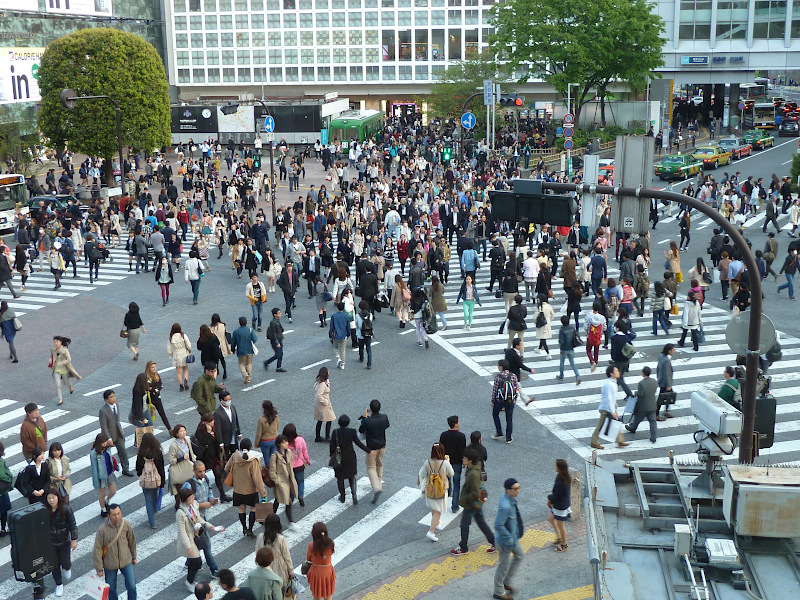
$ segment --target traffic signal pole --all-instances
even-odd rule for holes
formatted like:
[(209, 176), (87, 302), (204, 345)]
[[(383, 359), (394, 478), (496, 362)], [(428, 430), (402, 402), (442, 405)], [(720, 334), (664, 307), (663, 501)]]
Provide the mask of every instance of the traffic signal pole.
[(739, 443), (739, 464), (750, 464), (755, 457), (754, 440), (755, 403), (759, 361), (759, 345), (761, 329), (762, 299), (762, 289), (757, 262), (744, 237), (734, 225), (728, 221), (716, 210), (695, 198), (674, 192), (641, 188), (626, 188), (602, 185), (543, 182), (541, 187), (559, 193), (573, 192), (632, 197), (647, 199), (665, 200), (686, 205), (697, 210), (710, 218), (728, 235), (740, 252), (750, 276), (750, 314), (748, 330), (745, 385), (742, 394), (742, 410), (743, 416), (742, 431)]

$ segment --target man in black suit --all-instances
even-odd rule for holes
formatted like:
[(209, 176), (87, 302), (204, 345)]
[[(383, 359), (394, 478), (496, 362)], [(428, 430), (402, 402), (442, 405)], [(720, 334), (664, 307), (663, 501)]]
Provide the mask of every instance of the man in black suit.
[(356, 266), (356, 284), (359, 284), (363, 275), (372, 269), (372, 264), (369, 260), (366, 252), (362, 252), (360, 259)]
[(374, 318), (375, 312), (375, 303), (378, 292), (379, 282), (375, 270), (376, 266), (369, 262), (369, 270), (362, 275), (360, 285), (360, 295), (362, 299), (367, 302), (372, 318)]
[(226, 459), (232, 455), (238, 447), (238, 443), (242, 437), (236, 408), (232, 405), (230, 392), (224, 389), (219, 395), (220, 404), (213, 414), (214, 420), (214, 431), (215, 439)]
[(292, 322), (291, 310), (294, 302), (295, 296), (299, 283), (299, 276), (294, 270), (292, 261), (286, 261), (285, 267), (282, 271), (278, 279), (278, 285), (283, 292), (285, 301), (285, 312), (291, 324)]
[(459, 417), (455, 415), (447, 417), (447, 421), (449, 429), (441, 434), (439, 442), (444, 446), (445, 452), (449, 457), (450, 462), (454, 472), (452, 483), (449, 488), (452, 498), (452, 503), (451, 507), (453, 512), (458, 512), (463, 458), (463, 454), (466, 448), (466, 436), (459, 430), (460, 426)]
[(321, 276), (321, 265), (320, 258), (316, 256), (316, 249), (312, 246), (308, 248), (307, 254), (303, 259), (303, 275), (307, 280), (307, 284), (309, 299), (314, 296), (314, 283), (317, 276)]
[(655, 444), (657, 440), (657, 421), (656, 417), (658, 384), (657, 381), (651, 378), (651, 368), (645, 365), (642, 370), (642, 379), (640, 380), (636, 394), (636, 403), (631, 424), (624, 426), (630, 433), (635, 433), (639, 425), (644, 419), (648, 419), (650, 430), (650, 441)]
[[(504, 358), (509, 364), (509, 371), (514, 374), (519, 382), (521, 382), (521, 369), (530, 373), (535, 373), (535, 370), (525, 365), (521, 354), (522, 340), (516, 337), (512, 341), (512, 348), (507, 348), (504, 354)], [(535, 398), (532, 396), (525, 400), (526, 405)]]
[(103, 395), (105, 402), (99, 412), (99, 417), (101, 432), (105, 439), (111, 439), (117, 449), (119, 457), (123, 475), (133, 477), (134, 473), (129, 470), (129, 461), (125, 444), (125, 435), (121, 423), (119, 413), (120, 409), (116, 403), (116, 397), (114, 391), (109, 389), (104, 392)]

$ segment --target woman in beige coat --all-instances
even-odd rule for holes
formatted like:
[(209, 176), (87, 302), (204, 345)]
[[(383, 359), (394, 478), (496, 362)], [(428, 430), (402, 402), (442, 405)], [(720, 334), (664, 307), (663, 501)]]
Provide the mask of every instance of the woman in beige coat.
[[(330, 387), (329, 372), (326, 367), (322, 367), (319, 371), (314, 384), (315, 399), (314, 404), (314, 418), (316, 422), (316, 431), (315, 442), (329, 442), (332, 423), (336, 418), (330, 400)], [(321, 428), (323, 421), (325, 424), (325, 438), (321, 438)]]
[(223, 379), (227, 379), (227, 369), (225, 357), (233, 353), (227, 338), (226, 324), (222, 322), (219, 313), (214, 313), (211, 318), (211, 323), (210, 328), (212, 333), (219, 339), (221, 355), (220, 361), (223, 371)]
[[(262, 478), (259, 457), (254, 454), (250, 454), (252, 443), (249, 439), (243, 438), (239, 445), (240, 450), (234, 453), (228, 461), (224, 469), (226, 473), (232, 473), (233, 505), (237, 507), (238, 517), (242, 525), (244, 535), (252, 538), (256, 537), (252, 529), (256, 519), (254, 508), (260, 497), (266, 499), (267, 491)], [(251, 509), (248, 518), (246, 514), (248, 505)]]
[(293, 469), (294, 456), (289, 448), (289, 440), (281, 434), (276, 437), (276, 450), (272, 455), (269, 462), (269, 473), (274, 485), (273, 490), (275, 497), (273, 505), (273, 512), (277, 512), (279, 504), (284, 504), (289, 524), (289, 529), (295, 532), (300, 531), (299, 527), (293, 522), (291, 506), (293, 501), (298, 495), (297, 484)]
[(680, 255), (680, 251), (675, 241), (670, 241), (670, 248), (668, 251), (664, 251), (664, 255), (668, 262), (669, 266), (669, 271), (673, 273), (676, 281), (679, 283), (683, 283), (683, 277), (681, 269)]
[(170, 331), (167, 348), (168, 353), (172, 361), (176, 371), (176, 375), (180, 385), (180, 391), (189, 391), (187, 356), (192, 353), (192, 347), (188, 337), (183, 333), (180, 323), (174, 323)]
[[(535, 319), (536, 329), (536, 336), (539, 341), (538, 349), (540, 354), (545, 354), (548, 360), (551, 358), (547, 342), (552, 336), (551, 323), (555, 316), (555, 313), (548, 301), (548, 296), (544, 294), (540, 294), (538, 298), (539, 306)], [(537, 326), (540, 321), (539, 315), (542, 314), (547, 322), (542, 326)]]
[(81, 380), (82, 378), (74, 368), (71, 362), (71, 357), (68, 347), (71, 342), (71, 339), (61, 336), (53, 336), (53, 346), (50, 351), (50, 366), (53, 377), (56, 383), (58, 398), (58, 405), (63, 404), (62, 389), (62, 382), (65, 378), (71, 395), (74, 390), (72, 385), (71, 378)]
[(58, 488), (65, 504), (69, 504), (69, 494), (72, 488), (72, 483), (70, 479), (71, 471), (69, 458), (64, 454), (62, 445), (58, 442), (54, 442), (50, 445), (49, 452), (48, 465), (51, 478), (51, 486)]
[[(274, 558), (271, 569), (283, 579), (283, 585), (284, 589), (290, 586), (293, 575), (293, 563), (286, 538), (281, 534), (282, 528), (280, 517), (274, 513), (267, 515), (264, 524), (264, 531), (258, 535), (256, 542), (256, 552), (263, 547), (268, 547), (272, 549)], [(292, 597), (291, 591), (286, 594), (286, 597)]]
[[(199, 506), (195, 499), (194, 492), (190, 489), (181, 489), (178, 497), (180, 502), (176, 509), (176, 517), (177, 539), (176, 544), (178, 556), (188, 558), (188, 571), (185, 583), (188, 590), (194, 592), (195, 578), (202, 565), (200, 554), (201, 549), (206, 550), (206, 556), (210, 556), (210, 540), (206, 530), (224, 531), (224, 527), (216, 528), (201, 516)], [(213, 570), (211, 576), (215, 576)]]
[(170, 445), (168, 457), (170, 466), (168, 476), (170, 493), (176, 497), (176, 508), (178, 504), (177, 496), (178, 491), (185, 482), (192, 478), (194, 470), (194, 463), (196, 459), (191, 443), (188, 437), (186, 427), (178, 423), (172, 430), (171, 434), (174, 438), (172, 444)]

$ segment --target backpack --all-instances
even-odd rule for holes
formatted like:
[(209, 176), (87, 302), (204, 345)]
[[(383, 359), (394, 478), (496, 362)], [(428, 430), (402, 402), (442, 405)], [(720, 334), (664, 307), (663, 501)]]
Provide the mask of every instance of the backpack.
[(156, 467), (153, 459), (146, 458), (142, 473), (139, 478), (139, 484), (144, 489), (153, 489), (161, 487), (161, 477)]
[(498, 392), (498, 397), (502, 400), (509, 403), (513, 404), (516, 399), (516, 390), (513, 382), (510, 377), (505, 377)]
[(426, 494), (428, 499), (439, 500), (445, 498), (445, 490), (444, 481), (441, 475), (441, 468), (443, 463), (440, 464), (439, 471), (435, 472), (430, 471), (430, 460), (428, 464), (429, 470), (428, 479), (426, 485)]
[(611, 295), (611, 297), (607, 299), (606, 308), (606, 315), (609, 319), (613, 319), (619, 307), (620, 302), (619, 298), (616, 293)]
[(590, 324), (587, 338), (587, 342), (592, 346), (599, 345), (602, 340), (602, 334), (603, 330), (602, 325), (596, 324)]
[(647, 275), (641, 273), (636, 276), (637, 277), (635, 291), (638, 296), (643, 297), (647, 295), (647, 291), (649, 286), (649, 279)]
[(543, 311), (539, 311), (535, 321), (535, 325), (537, 328), (541, 328), (546, 326), (547, 324), (547, 319)]
[(361, 332), (363, 338), (368, 339), (373, 337), (373, 326), (372, 321), (370, 318), (362, 316)]
[(742, 395), (741, 384), (735, 388), (729, 381), (725, 381), (724, 385), (732, 389), (734, 393), (732, 401), (734, 403), (741, 407), (742, 403)]
[(474, 503), (473, 508), (477, 509), (481, 509), (484, 504), (488, 499), (488, 493), (482, 480), (479, 485), (479, 491), (477, 501), (476, 499)]

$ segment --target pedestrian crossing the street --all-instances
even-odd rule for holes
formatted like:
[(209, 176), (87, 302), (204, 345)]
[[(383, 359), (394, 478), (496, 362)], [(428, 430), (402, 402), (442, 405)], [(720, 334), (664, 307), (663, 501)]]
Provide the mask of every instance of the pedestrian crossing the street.
[[(376, 536), (396, 519), (414, 525), (427, 510), (416, 487), (403, 487), (397, 490), (386, 490), (380, 504), (372, 505), (368, 501), (371, 490), (368, 477), (364, 476), (357, 481), (357, 495), (366, 500), (353, 508), (351, 493), (347, 489), (345, 504), (339, 501), (333, 470), (326, 466), (307, 468), (305, 479), (305, 509), (293, 504), (293, 514), (299, 531), (284, 530), (295, 565), (298, 569), (305, 556), (312, 526), (317, 520), (327, 523), (337, 545), (334, 564), (341, 562)], [(97, 415), (79, 415), (70, 411), (41, 406), (41, 416), (48, 425), (48, 442), (59, 441), (70, 459), (72, 488), (70, 498), (79, 533), (77, 548), (72, 553), (73, 579), (65, 583), (63, 599), (76, 600), (85, 596), (84, 587), (90, 573), (94, 573), (93, 556), (95, 533), (101, 522), (97, 494), (92, 485), (89, 451), (100, 428)], [(129, 478), (117, 473), (117, 492), (110, 501), (121, 505), (123, 515), (133, 526), (137, 541), (137, 593), (140, 600), (159, 598), (191, 599), (184, 586), (186, 574), (185, 559), (176, 554), (177, 531), (172, 499), (166, 488), (162, 508), (157, 514), (158, 530), (150, 530), (141, 488), (136, 478)], [(207, 510), (207, 521), (226, 527), (226, 531), (211, 534), (212, 548), (220, 568), (231, 568), (240, 583), (255, 566), (255, 541), (243, 536), (236, 510), (229, 504), (221, 504)], [(0, 399), (0, 439), (6, 446), (4, 458), (14, 478), (26, 465), (18, 439), (20, 424), (24, 417), (24, 404), (11, 399)], [(0, 567), (6, 575), (0, 583), (0, 598), (20, 600), (29, 597), (31, 586), (10, 577), (11, 561), (9, 538), (0, 541)], [(135, 464), (134, 429), (129, 423), (123, 423), (131, 469)], [(156, 426), (155, 431), (166, 460), (172, 439), (166, 431)], [(10, 494), (13, 509), (29, 503), (14, 489)], [(45, 580), (47, 598), (53, 598), (53, 580), (49, 575)], [(211, 580), (206, 563), (195, 581)], [(117, 587), (123, 600), (127, 600), (121, 576)], [(277, 512), (285, 522), (284, 509), (282, 505)], [(225, 593), (216, 586), (216, 599)]]
[[(713, 229), (716, 225), (712, 218), (703, 215), (695, 210), (692, 214), (693, 221), (691, 225), (691, 232), (702, 231), (710, 227)], [(740, 227), (746, 231), (752, 228), (763, 228), (764, 222), (766, 215), (765, 211), (761, 211), (754, 216), (747, 217)], [(659, 218), (657, 226), (673, 223), (677, 225), (680, 215), (680, 210), (676, 207), (672, 207), (665, 213), (659, 213)], [(793, 228), (789, 213), (778, 212), (777, 219), (780, 226), (780, 231), (785, 232), (791, 232)], [(767, 231), (774, 231), (774, 226), (771, 222), (767, 227)], [(668, 243), (669, 239), (660, 241), (661, 244)], [(709, 231), (708, 238), (712, 235)]]
[[(589, 360), (583, 347), (575, 348), (575, 361), (581, 376), (581, 384), (577, 385), (568, 361), (565, 361), (563, 382), (556, 379), (559, 372), (558, 333), (566, 299), (561, 280), (554, 277), (552, 287), (554, 298), (549, 301), (556, 314), (551, 324), (552, 336), (548, 341), (550, 358), (537, 352), (538, 341), (534, 322), (538, 311), (534, 303), (526, 302), (528, 328), (524, 333), (524, 363), (536, 371), (521, 382), (523, 393), (536, 399), (527, 406), (520, 402), (518, 406), (584, 458), (591, 457), (590, 437), (597, 421), (601, 386), (605, 378), (605, 368), (610, 358), (609, 350), (601, 348), (600, 363), (594, 374), (590, 370)], [(656, 444), (650, 443), (646, 421), (640, 425), (636, 435), (626, 434), (627, 448), (609, 444), (599, 454), (629, 459), (662, 458), (671, 450), (681, 459), (696, 458), (693, 434), (698, 428), (689, 408), (690, 394), (695, 391), (718, 391), (722, 384), (724, 366), (735, 365), (735, 357), (725, 341), (725, 329), (731, 317), (728, 312), (706, 303), (702, 316), (705, 339), (698, 352), (693, 352), (690, 341), (673, 355), (674, 389), (678, 395), (677, 404), (670, 410), (674, 417), (658, 423), (658, 438)], [(431, 335), (431, 339), (490, 384), (509, 341), (507, 333), (497, 333), (506, 316), (505, 301), (486, 291), (489, 274), (486, 264), (477, 272), (477, 285), (482, 306), (476, 305), (471, 330), (465, 330), (463, 312), (455, 304), (461, 282), (457, 257), (454, 253), (450, 266), (450, 281), (445, 290), (448, 329)], [(797, 392), (796, 371), (800, 363), (798, 350), (800, 339), (781, 333), (780, 341), (784, 358), (770, 366), (771, 391), (778, 403), (774, 446), (762, 451), (759, 461), (784, 462), (800, 460), (800, 403)], [(654, 379), (659, 355), (665, 343), (676, 343), (680, 337), (680, 316), (674, 317), (670, 335), (652, 335), (652, 317), (647, 300), (643, 317), (632, 316), (632, 328), (638, 334), (634, 342), (637, 352), (624, 379), (634, 393), (644, 365), (650, 366)], [(579, 333), (585, 341), (584, 317), (592, 311), (592, 297), (590, 293), (582, 298)], [(515, 442), (526, 443), (520, 425), (515, 423)], [(679, 304), (681, 312), (687, 288), (679, 290)], [(624, 394), (620, 389), (617, 396), (622, 411)], [(616, 277), (619, 270), (609, 268), (609, 277)]]

